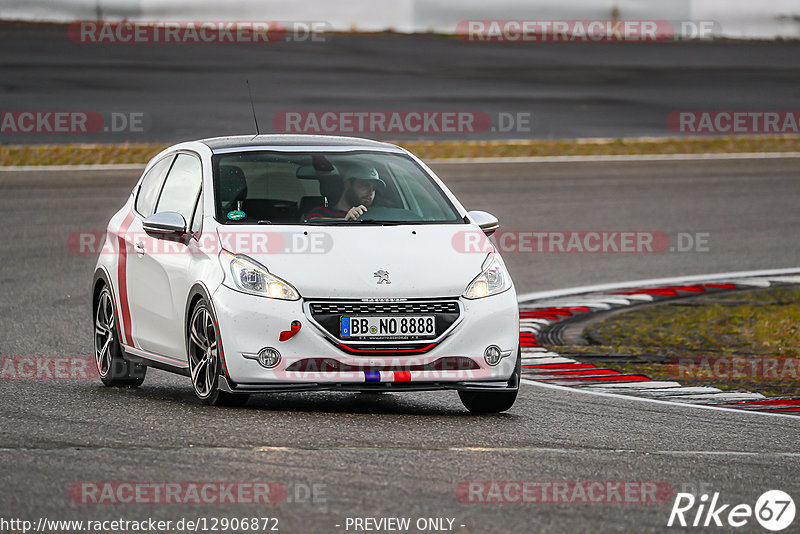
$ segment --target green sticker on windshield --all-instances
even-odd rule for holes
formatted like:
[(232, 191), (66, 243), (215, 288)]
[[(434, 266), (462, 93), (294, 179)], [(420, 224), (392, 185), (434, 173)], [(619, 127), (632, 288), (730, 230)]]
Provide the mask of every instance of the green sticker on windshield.
[(228, 211), (227, 217), (228, 219), (236, 221), (244, 218), (246, 214), (243, 211), (239, 210), (234, 210), (229, 212)]

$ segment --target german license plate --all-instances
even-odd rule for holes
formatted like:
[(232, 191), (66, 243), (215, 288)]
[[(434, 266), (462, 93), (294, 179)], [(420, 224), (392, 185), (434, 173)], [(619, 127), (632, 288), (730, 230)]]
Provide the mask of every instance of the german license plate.
[(436, 337), (435, 316), (373, 316), (341, 317), (340, 324), (340, 333), (342, 338), (354, 337), (363, 338), (376, 338), (406, 336), (423, 337)]

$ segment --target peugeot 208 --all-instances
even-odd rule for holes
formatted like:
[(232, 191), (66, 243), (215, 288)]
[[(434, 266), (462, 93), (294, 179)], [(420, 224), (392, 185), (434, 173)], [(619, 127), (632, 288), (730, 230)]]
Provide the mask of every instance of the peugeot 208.
[(100, 379), (107, 386), (139, 386), (149, 366), (189, 376), (196, 396), (205, 404), (241, 404), (254, 393), (319, 390), (389, 392), (456, 390), (467, 409), (474, 412), (498, 412), (510, 409), (517, 395), (520, 374), (519, 317), (513, 284), (501, 257), (487, 237), (499, 227), (497, 219), (482, 211), (467, 212), (432, 170), (412, 154), (397, 146), (357, 138), (259, 135), (216, 138), (174, 145), (151, 159), (123, 207), (110, 220), (93, 279), (94, 346)]

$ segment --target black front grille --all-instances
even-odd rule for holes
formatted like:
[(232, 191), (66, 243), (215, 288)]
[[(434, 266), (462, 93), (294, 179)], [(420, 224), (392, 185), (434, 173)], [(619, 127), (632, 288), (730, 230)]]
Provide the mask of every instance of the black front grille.
[[(338, 340), (349, 342), (358, 341), (358, 338), (350, 337), (343, 339), (340, 335), (340, 321), (343, 316), (352, 317), (369, 315), (374, 316), (392, 316), (399, 317), (407, 315), (434, 315), (436, 324), (436, 338), (448, 330), (459, 317), (460, 309), (458, 301), (450, 300), (431, 300), (429, 301), (403, 301), (381, 302), (357, 301), (320, 301), (309, 303), (309, 309), (314, 320)], [(410, 341), (428, 339), (418, 336), (410, 335), (370, 341), (381, 347), (396, 341)]]
[(359, 314), (363, 315), (404, 314), (416, 314), (459, 313), (459, 304), (454, 301), (423, 301), (401, 302), (358, 302), (317, 302), (310, 304), (311, 315), (346, 315)]

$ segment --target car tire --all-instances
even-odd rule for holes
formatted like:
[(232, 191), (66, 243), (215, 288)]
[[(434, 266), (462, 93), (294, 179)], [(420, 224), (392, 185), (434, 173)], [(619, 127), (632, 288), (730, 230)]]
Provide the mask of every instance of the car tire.
[(222, 369), (221, 362), (221, 355), (217, 323), (210, 305), (203, 297), (197, 301), (192, 311), (186, 332), (190, 377), (195, 395), (203, 404), (215, 406), (243, 406), (250, 397), (246, 394), (233, 394), (219, 390), (219, 377)]
[(515, 402), (517, 397), (521, 374), (521, 351), (518, 346), (517, 362), (514, 373), (512, 376), (512, 382), (516, 384), (516, 388), (510, 391), (492, 392), (458, 391), (462, 404), (472, 413), (478, 413), (482, 414), (497, 413), (503, 412), (509, 410)]
[(119, 340), (119, 332), (113, 297), (108, 286), (104, 284), (96, 297), (94, 304), (94, 338), (95, 360), (100, 379), (106, 387), (126, 387), (135, 388), (142, 384), (146, 375), (147, 367), (143, 365), (129, 361), (124, 358)]

